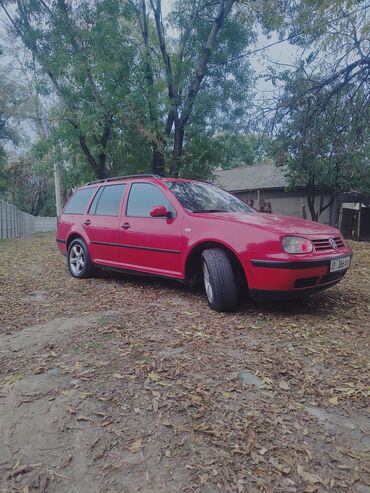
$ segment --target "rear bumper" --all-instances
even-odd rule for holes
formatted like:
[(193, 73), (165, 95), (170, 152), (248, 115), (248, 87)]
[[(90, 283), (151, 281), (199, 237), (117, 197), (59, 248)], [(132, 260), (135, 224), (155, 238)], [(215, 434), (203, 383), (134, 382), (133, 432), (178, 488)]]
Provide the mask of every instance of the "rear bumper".
[(67, 255), (66, 245), (66, 241), (61, 239), (58, 239), (57, 237), (56, 241), (58, 249), (60, 252), (61, 253), (65, 256)]
[(330, 266), (331, 260), (352, 256), (352, 252), (350, 248), (344, 248), (339, 254), (335, 253), (327, 257), (319, 256), (297, 260), (297, 257), (280, 259), (272, 258), (251, 258), (247, 276), (249, 289), (252, 298), (257, 300), (292, 299), (303, 297), (328, 288), (336, 284), (342, 279), (348, 268), (330, 273)]

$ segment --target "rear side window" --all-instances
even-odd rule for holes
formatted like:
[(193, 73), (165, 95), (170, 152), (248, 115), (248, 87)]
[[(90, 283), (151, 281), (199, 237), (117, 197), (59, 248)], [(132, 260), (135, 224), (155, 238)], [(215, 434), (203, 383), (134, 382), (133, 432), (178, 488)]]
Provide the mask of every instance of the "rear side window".
[(117, 185), (113, 185), (102, 187), (96, 195), (91, 205), (89, 213), (95, 215), (118, 216), (122, 197), (124, 191), (126, 186), (125, 184), (121, 184)]
[(84, 213), (91, 198), (96, 191), (96, 187), (92, 187), (94, 188), (89, 188), (77, 190), (69, 201), (64, 210), (64, 214), (82, 214)]
[(175, 215), (175, 211), (163, 193), (154, 185), (146, 183), (134, 183), (131, 187), (127, 208), (127, 216), (150, 217), (150, 211), (153, 206), (163, 205)]

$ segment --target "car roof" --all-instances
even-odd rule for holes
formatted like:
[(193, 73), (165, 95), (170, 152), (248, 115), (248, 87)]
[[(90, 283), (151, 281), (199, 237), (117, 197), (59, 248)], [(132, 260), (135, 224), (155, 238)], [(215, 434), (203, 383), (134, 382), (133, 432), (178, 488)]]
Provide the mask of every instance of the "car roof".
[(123, 181), (136, 180), (134, 181), (140, 180), (158, 182), (162, 183), (163, 182), (173, 181), (176, 182), (199, 182), (208, 183), (200, 180), (194, 180), (182, 178), (175, 178), (171, 177), (165, 178), (157, 175), (151, 174), (138, 174), (136, 175), (129, 175), (113, 177), (89, 182), (77, 188), (84, 188), (97, 186), (105, 184), (115, 184), (119, 183)]

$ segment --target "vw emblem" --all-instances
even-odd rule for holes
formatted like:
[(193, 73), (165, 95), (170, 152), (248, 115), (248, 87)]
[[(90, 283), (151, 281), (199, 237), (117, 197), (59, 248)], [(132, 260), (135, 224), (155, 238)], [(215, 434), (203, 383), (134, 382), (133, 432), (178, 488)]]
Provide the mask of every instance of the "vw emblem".
[(329, 241), (333, 249), (336, 250), (337, 248), (337, 244), (334, 238), (329, 238)]

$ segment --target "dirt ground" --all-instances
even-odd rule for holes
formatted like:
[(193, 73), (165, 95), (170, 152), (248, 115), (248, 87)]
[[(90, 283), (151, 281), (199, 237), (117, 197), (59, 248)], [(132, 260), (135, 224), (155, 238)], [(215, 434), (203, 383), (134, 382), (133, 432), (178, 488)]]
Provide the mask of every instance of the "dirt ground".
[(170, 281), (104, 274), (89, 280), (75, 280), (68, 273), (65, 259), (56, 251), (55, 236), (50, 234), (0, 242), (0, 492), (7, 492), (261, 492), (370, 492), (369, 346), (370, 310), (370, 244), (354, 244), (353, 266), (343, 282), (330, 290), (304, 301), (285, 304), (246, 304), (236, 314), (217, 314), (208, 308), (202, 294)]

